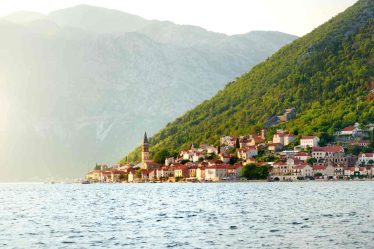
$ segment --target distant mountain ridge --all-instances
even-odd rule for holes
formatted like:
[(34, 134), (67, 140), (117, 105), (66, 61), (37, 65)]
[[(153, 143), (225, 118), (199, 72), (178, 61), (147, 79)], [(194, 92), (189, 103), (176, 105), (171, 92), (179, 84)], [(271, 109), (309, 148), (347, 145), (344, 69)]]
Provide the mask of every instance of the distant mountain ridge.
[[(188, 147), (192, 144), (197, 144), (209, 142), (217, 145), (220, 137), (227, 135), (245, 135), (251, 133), (258, 132), (272, 116), (280, 114), (287, 108), (295, 107), (297, 113), (295, 118), (274, 128), (269, 128), (270, 134), (277, 128), (284, 128), (297, 135), (319, 135), (324, 142), (329, 140), (335, 131), (358, 122), (362, 124), (374, 123), (374, 104), (373, 100), (374, 74), (374, 0), (359, 0), (356, 4), (306, 35), (285, 46), (267, 60), (257, 65), (250, 71), (229, 84), (212, 98), (202, 103), (170, 123), (150, 139), (152, 152), (166, 149), (172, 153)], [(126, 158), (135, 161), (139, 159), (139, 151), (135, 150)]]
[(265, 59), (282, 46), (295, 39), (295, 36), (274, 32), (255, 32), (237, 36), (229, 36), (207, 31), (198, 27), (144, 19), (140, 17), (117, 11), (83, 5), (42, 15), (27, 13), (11, 15), (0, 19), (0, 99), (6, 104), (2, 111), (7, 117), (0, 124), (0, 164), (2, 168), (1, 180), (43, 179), (48, 177), (80, 176), (97, 162), (113, 162), (136, 145), (145, 129), (152, 134), (171, 120), (217, 92), (229, 80), (240, 75), (259, 62)]

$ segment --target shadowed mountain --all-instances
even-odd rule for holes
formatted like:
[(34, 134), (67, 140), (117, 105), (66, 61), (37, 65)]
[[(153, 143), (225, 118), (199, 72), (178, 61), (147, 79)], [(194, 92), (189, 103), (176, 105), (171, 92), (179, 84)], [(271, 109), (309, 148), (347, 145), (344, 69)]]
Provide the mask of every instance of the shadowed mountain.
[(81, 175), (97, 162), (113, 162), (136, 145), (145, 130), (152, 134), (176, 117), (217, 92), (230, 79), (240, 75), (259, 62), (265, 59), (282, 46), (293, 40), (294, 36), (276, 32), (252, 32), (243, 35), (231, 36), (210, 32), (198, 27), (177, 25), (169, 22), (151, 21), (118, 11), (86, 6), (76, 7), (57, 11), (39, 18), (29, 18), (23, 23), (18, 15), (17, 22), (11, 22), (9, 17), (0, 21), (0, 97), (2, 106), (0, 119), (0, 154), (1, 180), (43, 179), (47, 176), (60, 177)]

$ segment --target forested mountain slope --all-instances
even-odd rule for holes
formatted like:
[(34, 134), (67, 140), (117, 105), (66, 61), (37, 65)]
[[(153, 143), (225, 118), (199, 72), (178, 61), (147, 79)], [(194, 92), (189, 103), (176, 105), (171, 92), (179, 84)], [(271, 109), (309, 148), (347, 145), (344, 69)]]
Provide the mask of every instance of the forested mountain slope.
[[(328, 140), (336, 129), (355, 122), (365, 123), (374, 122), (374, 106), (370, 92), (374, 87), (374, 0), (360, 0), (356, 4), (305, 36), (284, 47), (264, 62), (256, 66), (248, 73), (230, 83), (212, 98), (204, 102), (169, 124), (151, 138), (152, 150), (166, 149), (172, 152), (188, 146), (192, 143), (197, 144), (203, 142), (217, 143), (220, 136), (246, 134), (262, 127), (271, 116), (281, 113), (285, 108), (296, 107), (297, 117), (289, 122), (278, 126), (288, 129), (295, 134), (317, 134)], [(136, 160), (138, 154), (135, 150), (128, 159)]]

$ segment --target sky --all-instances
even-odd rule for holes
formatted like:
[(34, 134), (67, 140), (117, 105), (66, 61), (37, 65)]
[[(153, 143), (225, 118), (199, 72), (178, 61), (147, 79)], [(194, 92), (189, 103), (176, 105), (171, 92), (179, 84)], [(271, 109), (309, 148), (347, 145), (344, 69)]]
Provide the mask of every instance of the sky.
[(271, 30), (284, 32), (301, 36), (311, 31), (319, 25), (328, 20), (348, 7), (358, 0), (0, 0), (0, 16), (6, 15), (13, 12), (20, 11), (34, 11), (46, 14), (54, 10), (64, 8), (70, 7), (81, 4), (85, 4), (114, 9), (141, 16), (147, 19), (168, 20), (180, 24), (187, 24), (199, 26), (212, 31), (229, 34), (237, 34), (244, 33), (255, 30)]

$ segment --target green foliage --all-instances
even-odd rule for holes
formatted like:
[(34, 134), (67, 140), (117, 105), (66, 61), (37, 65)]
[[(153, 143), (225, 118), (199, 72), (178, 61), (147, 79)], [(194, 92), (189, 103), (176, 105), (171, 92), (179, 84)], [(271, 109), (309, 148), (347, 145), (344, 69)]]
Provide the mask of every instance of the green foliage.
[(356, 145), (348, 149), (348, 153), (350, 153), (357, 156), (361, 152), (362, 148), (359, 146)]
[(324, 175), (320, 172), (316, 172), (314, 176), (317, 177), (322, 177)]
[(260, 180), (267, 179), (267, 178), (269, 174), (269, 167), (267, 166), (257, 166), (254, 164), (248, 164), (243, 167), (243, 171), (242, 176), (248, 179), (249, 180)]
[(238, 157), (234, 156), (232, 156), (231, 158), (230, 156), (229, 164), (233, 165), (234, 164), (238, 162)]
[(153, 156), (153, 161), (158, 162), (156, 163), (164, 164), (166, 158), (171, 156), (170, 152), (167, 150), (166, 149), (162, 149), (162, 150), (155, 152), (155, 154)]
[(135, 174), (135, 175), (137, 178), (141, 178), (142, 173), (142, 169), (138, 169)]
[(362, 152), (365, 153), (370, 153), (374, 152), (374, 147), (369, 146), (371, 147), (366, 147), (362, 148)]
[(269, 156), (257, 156), (255, 157), (257, 162), (276, 162), (280, 160), (280, 158), (276, 156), (272, 155), (267, 155)]
[(374, 121), (374, 102), (368, 99), (370, 89), (369, 85), (374, 79), (374, 5), (372, 0), (360, 0), (353, 6), (305, 36), (284, 47), (264, 62), (256, 66), (248, 73), (228, 84), (211, 99), (204, 102), (169, 124), (163, 129), (152, 137), (151, 142), (154, 151), (163, 149), (176, 150), (187, 148), (192, 141), (196, 143), (207, 142), (214, 144), (224, 135), (242, 135), (254, 132), (264, 125), (269, 118), (282, 112), (286, 108), (295, 107), (298, 115), (290, 121), (269, 129), (269, 135), (277, 128), (283, 128), (299, 135), (316, 135), (321, 137), (321, 145), (325, 145), (332, 138), (333, 132), (357, 121), (364, 124)]
[(236, 152), (236, 148), (230, 148), (230, 150), (229, 148), (227, 152), (230, 154), (235, 154)]
[(128, 175), (126, 174), (122, 174), (119, 176), (119, 180), (122, 181), (127, 181), (128, 179)]
[(284, 149), (289, 150), (293, 150), (294, 147), (298, 145), (299, 145), (300, 142), (299, 139), (296, 139), (296, 140), (290, 143), (286, 146), (285, 147)]
[(235, 148), (238, 149), (240, 148), (240, 143), (239, 138), (236, 138), (236, 141)]
[(308, 158), (306, 162), (311, 165), (312, 165), (317, 162), (317, 159), (315, 158)]

